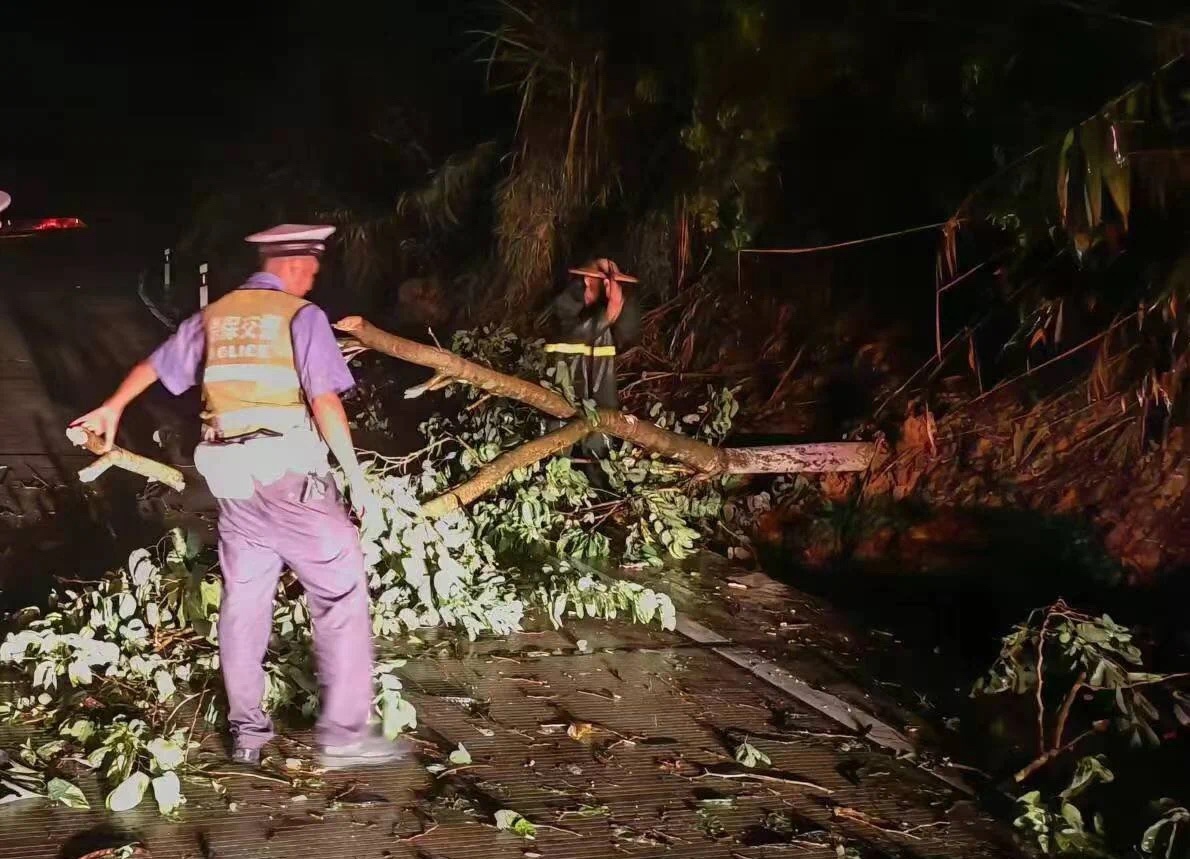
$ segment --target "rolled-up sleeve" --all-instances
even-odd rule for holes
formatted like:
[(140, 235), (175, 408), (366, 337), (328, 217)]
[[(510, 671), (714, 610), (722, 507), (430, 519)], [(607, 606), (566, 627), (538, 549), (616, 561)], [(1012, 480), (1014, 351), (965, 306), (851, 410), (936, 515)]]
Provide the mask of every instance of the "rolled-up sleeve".
[(205, 333), (202, 313), (196, 313), (181, 323), (175, 333), (151, 354), (149, 361), (162, 384), (171, 394), (180, 395), (196, 384), (205, 351)]
[(323, 310), (313, 304), (303, 307), (294, 317), (291, 329), (295, 362), (302, 388), (308, 400), (326, 393), (340, 394), (354, 387), (355, 381), (340, 350), (332, 328)]

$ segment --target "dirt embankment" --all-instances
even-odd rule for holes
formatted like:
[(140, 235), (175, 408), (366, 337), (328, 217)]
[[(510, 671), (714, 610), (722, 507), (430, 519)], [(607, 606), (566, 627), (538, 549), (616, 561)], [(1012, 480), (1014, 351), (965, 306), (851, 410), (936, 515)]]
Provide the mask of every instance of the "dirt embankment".
[(1009, 389), (1002, 393), (962, 405), (939, 417), (923, 404), (913, 404), (868, 476), (829, 475), (817, 481), (825, 507), (850, 503), (857, 512), (844, 526), (824, 520), (813, 508), (783, 506), (767, 515), (760, 532), (763, 540), (781, 539), (800, 547), (801, 561), (811, 568), (846, 559), (921, 572), (969, 563), (973, 557), (1006, 551), (1000, 542), (1011, 541), (1046, 524), (1064, 523), (1066, 546), (1048, 546), (1053, 552), (1082, 553), (1077, 564), (1119, 567), (1128, 584), (1149, 584), (1162, 573), (1190, 566), (1190, 541), (1185, 430), (1136, 413), (1136, 402), (1113, 394), (1090, 400), (1083, 389), (1028, 405)]

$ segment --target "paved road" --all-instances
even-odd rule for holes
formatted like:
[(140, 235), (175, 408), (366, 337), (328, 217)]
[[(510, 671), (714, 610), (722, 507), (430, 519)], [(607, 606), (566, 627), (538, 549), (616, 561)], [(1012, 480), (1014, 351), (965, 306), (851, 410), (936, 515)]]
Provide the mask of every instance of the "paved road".
[[(98, 404), (167, 332), (135, 296), (137, 259), (124, 259), (96, 251), (94, 242), (63, 236), (35, 245), (0, 242), (0, 443), (0, 605), (23, 604), (47, 588), (47, 572), (67, 576), (94, 574), (149, 538), (155, 539), (171, 516), (160, 500), (146, 497), (144, 480), (114, 469), (103, 475), (90, 492), (80, 493), (74, 475), (95, 457), (71, 446), (63, 433), (70, 420)], [(197, 396), (174, 399), (158, 386), (128, 410), (119, 440), (125, 447), (182, 466), (190, 484), (183, 497), (169, 499), (193, 510), (210, 509), (210, 500), (183, 452), (192, 448), (184, 434), (198, 408)], [(180, 443), (162, 452), (152, 439), (159, 426), (173, 430)]]
[[(57, 257), (52, 246), (11, 249), (0, 244), (0, 403), (0, 463), (11, 467), (22, 478), (34, 467), (46, 481), (67, 480), (70, 472), (92, 457), (73, 448), (64, 437), (66, 422), (95, 405), (118, 384), (123, 375), (168, 332), (136, 298), (135, 271), (118, 261), (72, 256), (65, 247)], [(184, 415), (198, 408), (194, 398), (173, 399), (158, 387), (127, 413), (121, 442), (145, 454), (154, 451), (153, 432), (160, 425), (182, 427)]]
[[(309, 760), (309, 731), (288, 729), (268, 763), (276, 782), (224, 776), (222, 797), (200, 781), (186, 783), (190, 800), (175, 823), (157, 817), (150, 798), (132, 814), (101, 813), (102, 786), (89, 775), (78, 779), (96, 812), (73, 811), (30, 802), (0, 807), (0, 859), (74, 857), (109, 826), (146, 842), (154, 859), (327, 856), (416, 859), (431, 857), (522, 859), (527, 856), (590, 859), (617, 855), (674, 859), (764, 859), (779, 856), (831, 859), (849, 847), (848, 856), (959, 859), (1019, 857), (1007, 828), (993, 824), (950, 787), (813, 706), (783, 691), (681, 634), (589, 620), (569, 622), (562, 633), (543, 623), (533, 632), (469, 643), (426, 635), (425, 645), (384, 642), (410, 656), (401, 678), (419, 714), (421, 753), (414, 760), (361, 772), (326, 775), (325, 787), (285, 784), (296, 772), (285, 759)], [(762, 660), (751, 625), (698, 614), (697, 618)], [(494, 830), (493, 813), (501, 808), (517, 811), (539, 827), (535, 842)], [(474, 764), (439, 778), (424, 768), (461, 744), (468, 749)], [(218, 733), (211, 732), (195, 757), (220, 774), (228, 771)], [(771, 765), (749, 770), (732, 759), (744, 740), (769, 757)], [(363, 804), (335, 800), (354, 782)], [(0, 746), (12, 748), (23, 738), (0, 728)], [(781, 597), (786, 617), (792, 604)]]

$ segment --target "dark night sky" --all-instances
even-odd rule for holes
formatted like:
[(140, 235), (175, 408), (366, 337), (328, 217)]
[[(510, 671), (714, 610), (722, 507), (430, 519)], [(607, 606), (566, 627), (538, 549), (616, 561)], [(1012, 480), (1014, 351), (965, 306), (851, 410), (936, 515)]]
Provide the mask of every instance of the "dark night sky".
[[(5, 10), (2, 60), (4, 117), (0, 124), (0, 186), (14, 193), (13, 216), (79, 214), (97, 227), (117, 225), (165, 237), (178, 233), (194, 200), (223, 165), (265, 149), (301, 145), (303, 136), (324, 134), (360, 101), (378, 92), (429, 92), (444, 86), (478, 88), (443, 69), (463, 48), (469, 6), (447, 1), (429, 10), (412, 0), (359, 8), (358, 14), (305, 0), (283, 4), (241, 4), (221, 11), (216, 4), (157, 5), (148, 15), (117, 4), (94, 5), (67, 12), (54, 8), (41, 15), (36, 4), (14, 4)], [(452, 66), (474, 78), (473, 63), (456, 63)]]
[(0, 156), (0, 181), (11, 188), (23, 211), (47, 207), (57, 211), (63, 203), (83, 207), (92, 218), (104, 219), (96, 207), (102, 205), (124, 214), (142, 207), (147, 215), (159, 217), (171, 195), (186, 192), (185, 169), (194, 167), (200, 140), (212, 140), (236, 133), (261, 92), (275, 82), (282, 64), (275, 52), (260, 48), (268, 33), (264, 16), (242, 11), (231, 19), (174, 8), (164, 16), (136, 14), (106, 5), (48, 20), (14, 20), (6, 11), (4, 148)]

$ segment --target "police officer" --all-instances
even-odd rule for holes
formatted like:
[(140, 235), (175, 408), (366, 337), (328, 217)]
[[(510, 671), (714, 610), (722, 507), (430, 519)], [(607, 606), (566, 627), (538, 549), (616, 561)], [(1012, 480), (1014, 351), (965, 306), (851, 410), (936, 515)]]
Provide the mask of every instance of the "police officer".
[(369, 727), (373, 697), (373, 652), (365, 566), (357, 534), (329, 472), (328, 446), (345, 474), (353, 508), (369, 528), (381, 513), (357, 460), (340, 395), (354, 384), (324, 311), (304, 298), (312, 288), (332, 226), (284, 225), (247, 237), (260, 251), (261, 269), (240, 287), (191, 316), (149, 358), (136, 366), (103, 405), (73, 422), (98, 434), (110, 450), (127, 404), (158, 380), (175, 396), (199, 383), (203, 394), (202, 439), (193, 457), (218, 503), (219, 556), (224, 587), (218, 627), (221, 665), (228, 699), (234, 761), (259, 764), (262, 748), (274, 734), (262, 705), (265, 680), (263, 662), (272, 627), (273, 599), (283, 567), (292, 568), (307, 594), (322, 694), (317, 730), (322, 765), (331, 768), (376, 764), (402, 756), (406, 749), (375, 735)]

